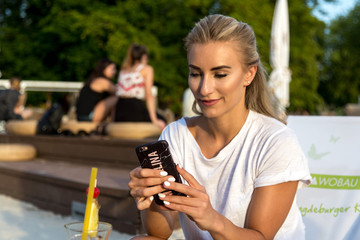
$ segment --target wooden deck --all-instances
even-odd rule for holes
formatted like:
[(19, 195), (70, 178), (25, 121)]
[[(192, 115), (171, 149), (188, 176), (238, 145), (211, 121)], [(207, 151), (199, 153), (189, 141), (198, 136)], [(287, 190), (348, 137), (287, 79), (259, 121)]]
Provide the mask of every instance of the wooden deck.
[(100, 190), (99, 202), (101, 206), (100, 213), (100, 220), (112, 223), (114, 229), (131, 234), (135, 234), (143, 231), (140, 221), (139, 214), (134, 201), (129, 194), (128, 183), (130, 170), (139, 165), (134, 150), (136, 146), (156, 139), (133, 140), (111, 139), (104, 137), (76, 137), (54, 136), (34, 136), (0, 135), (0, 143), (27, 143), (33, 145), (37, 150), (37, 158), (31, 161), (15, 162), (0, 162), (0, 193), (8, 195), (31, 203), (43, 209), (70, 216), (73, 204), (79, 203), (86, 204), (86, 195), (85, 191), (89, 182), (91, 167), (98, 167), (98, 186)]

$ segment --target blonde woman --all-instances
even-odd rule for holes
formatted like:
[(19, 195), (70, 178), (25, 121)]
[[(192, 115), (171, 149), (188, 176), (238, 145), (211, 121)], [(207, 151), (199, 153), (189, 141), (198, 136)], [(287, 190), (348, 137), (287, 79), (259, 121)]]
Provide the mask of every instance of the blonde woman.
[[(177, 168), (185, 183), (181, 184), (174, 182), (172, 177), (159, 170), (137, 168), (131, 171), (129, 186), (141, 213), (143, 223), (148, 235), (135, 237), (134, 239), (167, 239), (172, 233), (177, 213), (186, 239), (244, 239), (249, 240), (278, 239), (305, 239), (305, 234), (301, 215), (295, 201), (296, 189), (310, 184), (311, 178), (305, 157), (294, 134), (276, 115), (276, 107), (268, 90), (265, 75), (256, 46), (256, 42), (253, 30), (249, 25), (226, 16), (218, 15), (210, 15), (198, 22), (186, 38), (186, 45), (189, 70), (189, 86), (195, 97), (197, 108), (201, 115), (190, 118), (183, 118), (169, 125), (163, 132), (160, 138), (168, 141), (174, 160), (178, 164)], [(188, 197), (165, 195), (164, 190), (174, 190), (184, 193)], [(159, 207), (153, 200), (153, 194), (158, 194), (165, 204)]]
[(129, 47), (127, 55), (124, 61), (118, 78), (117, 95), (119, 98), (116, 106), (114, 122), (151, 122), (162, 129), (166, 126), (164, 119), (156, 112), (156, 99), (152, 94), (152, 90), (154, 79), (154, 71), (152, 66), (148, 65), (148, 57), (147, 50), (145, 46), (134, 43)]

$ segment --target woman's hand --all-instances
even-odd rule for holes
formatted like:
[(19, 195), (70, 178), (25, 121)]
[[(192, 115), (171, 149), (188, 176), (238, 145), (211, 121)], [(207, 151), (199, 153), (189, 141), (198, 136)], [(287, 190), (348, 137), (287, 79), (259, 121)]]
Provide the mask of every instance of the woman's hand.
[(153, 203), (153, 195), (164, 191), (163, 185), (164, 181), (175, 181), (174, 177), (168, 175), (168, 173), (164, 171), (153, 169), (142, 169), (141, 167), (137, 167), (130, 172), (130, 180), (128, 185), (130, 189), (130, 194), (135, 198), (138, 210), (145, 210), (140, 212), (143, 226), (149, 236), (145, 239), (168, 239), (171, 235), (173, 231), (177, 213), (166, 208)]
[(196, 179), (189, 173), (178, 165), (177, 169), (181, 176), (188, 182), (189, 186), (187, 185), (174, 182), (164, 181), (163, 187), (169, 190), (175, 190), (179, 192), (184, 193), (188, 197), (178, 196), (172, 196), (163, 194), (159, 194), (160, 199), (164, 201), (166, 207), (173, 210), (185, 213), (189, 218), (195, 222), (200, 229), (205, 230), (211, 230), (215, 228), (216, 224), (216, 220), (219, 219), (220, 214), (212, 207), (209, 197), (204, 187), (198, 183)]
[(164, 181), (168, 181), (169, 177), (167, 172), (153, 169), (148, 169), (137, 167), (130, 172), (130, 180), (128, 184), (130, 191), (131, 196), (135, 199), (137, 206), (138, 210), (143, 210), (149, 208), (151, 204), (153, 199), (153, 195), (164, 191), (165, 189), (162, 184)]
[(153, 125), (154, 124), (160, 128), (162, 130), (166, 127), (166, 123), (162, 120), (161, 119), (157, 119), (153, 121)]

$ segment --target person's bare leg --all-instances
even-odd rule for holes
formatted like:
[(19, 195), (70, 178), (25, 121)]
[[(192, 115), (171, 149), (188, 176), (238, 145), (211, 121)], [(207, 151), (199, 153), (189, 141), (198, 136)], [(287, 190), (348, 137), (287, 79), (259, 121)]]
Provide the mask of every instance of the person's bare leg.
[(96, 105), (94, 109), (93, 122), (102, 122), (111, 112), (115, 106), (116, 103), (118, 98), (115, 96), (111, 96), (101, 101)]

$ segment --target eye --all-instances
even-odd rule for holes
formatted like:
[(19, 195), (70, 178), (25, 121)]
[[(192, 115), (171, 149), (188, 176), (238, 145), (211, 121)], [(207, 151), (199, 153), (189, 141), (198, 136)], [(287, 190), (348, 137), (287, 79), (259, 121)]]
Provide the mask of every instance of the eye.
[(192, 77), (198, 77), (201, 75), (198, 73), (191, 72), (188, 74)]
[(215, 74), (215, 78), (223, 78), (227, 76), (227, 74), (223, 74), (217, 73)]

